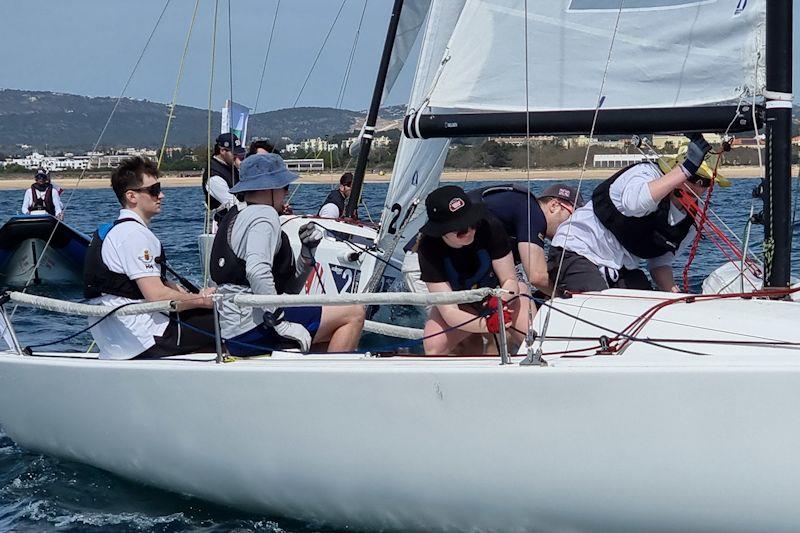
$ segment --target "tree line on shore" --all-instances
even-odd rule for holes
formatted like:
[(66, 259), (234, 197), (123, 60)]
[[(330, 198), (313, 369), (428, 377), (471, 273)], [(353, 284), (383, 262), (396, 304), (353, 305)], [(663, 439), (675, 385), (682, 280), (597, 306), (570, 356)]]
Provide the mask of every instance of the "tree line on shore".
[[(519, 143), (501, 142), (485, 138), (454, 139), (449, 150), (445, 166), (452, 169), (526, 169), (530, 160), (530, 168), (573, 168), (581, 166), (586, 155), (586, 146), (573, 142), (564, 142), (560, 140), (533, 140), (527, 145), (522, 139)], [(205, 168), (208, 158), (208, 147), (204, 146), (171, 148), (162, 160), (161, 167), (164, 171), (179, 172), (200, 172)], [(326, 169), (336, 170), (351, 169), (355, 166), (355, 158), (351, 157), (347, 148), (338, 148), (327, 151), (298, 150), (289, 154), (285, 151), (286, 141), (276, 143), (276, 149), (286, 159), (323, 159)], [(386, 146), (374, 146), (370, 152), (369, 168), (376, 171), (390, 171), (394, 163), (400, 136), (399, 130), (388, 132), (391, 142)], [(757, 149), (749, 147), (737, 147), (725, 154), (725, 165), (757, 165), (759, 161)], [(589, 147), (587, 164), (592, 167), (594, 154), (639, 154), (639, 150), (630, 144), (624, 145), (594, 145)], [(8, 165), (0, 168), (0, 173), (15, 174), (31, 172), (20, 165)], [(350, 135), (336, 135), (325, 139), (332, 143), (340, 143)], [(668, 141), (660, 152), (673, 154), (677, 148)], [(800, 163), (799, 147), (793, 146), (793, 163)], [(5, 158), (0, 153), (0, 160)]]

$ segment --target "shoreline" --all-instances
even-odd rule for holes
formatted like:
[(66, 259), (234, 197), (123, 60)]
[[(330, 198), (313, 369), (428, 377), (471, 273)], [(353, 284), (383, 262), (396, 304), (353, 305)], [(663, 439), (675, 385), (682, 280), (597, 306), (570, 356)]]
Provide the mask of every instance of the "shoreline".
[[(477, 170), (450, 170), (443, 171), (441, 183), (457, 183), (487, 181), (527, 181), (527, 174), (524, 169), (493, 170), (481, 169)], [(536, 169), (530, 171), (530, 179), (537, 181), (578, 180), (580, 173), (580, 168), (562, 169)], [(160, 179), (165, 187), (195, 187), (201, 184), (201, 173), (188, 173), (168, 172)], [(33, 171), (29, 174), (13, 174), (6, 177), (0, 177), (0, 190), (24, 190), (31, 186), (33, 179)], [(302, 174), (296, 184), (336, 184), (342, 172)], [(724, 176), (732, 179), (761, 177), (761, 169), (757, 166), (730, 166), (723, 169)], [(80, 183), (79, 189), (94, 189), (110, 187), (107, 173), (101, 174), (87, 174)], [(54, 173), (54, 180), (60, 186), (66, 189), (75, 189), (80, 173)], [(584, 171), (584, 179), (592, 180), (605, 179), (620, 169), (610, 168), (593, 168)], [(389, 183), (392, 174), (367, 173), (364, 183)], [(796, 175), (798, 168), (793, 166), (792, 175)]]

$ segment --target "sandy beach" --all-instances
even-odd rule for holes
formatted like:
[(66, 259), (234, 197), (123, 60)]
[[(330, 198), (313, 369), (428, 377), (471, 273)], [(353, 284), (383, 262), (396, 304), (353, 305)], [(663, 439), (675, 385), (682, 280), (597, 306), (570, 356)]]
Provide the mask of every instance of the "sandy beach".
[[(442, 182), (509, 181), (523, 181), (528, 179), (526, 171), (521, 169), (497, 170), (477, 169), (479, 170), (446, 170), (442, 176)], [(538, 169), (530, 171), (530, 180), (568, 180), (579, 179), (580, 169)], [(166, 187), (200, 186), (201, 181), (201, 173), (167, 173), (161, 180)], [(29, 174), (11, 174), (0, 178), (0, 190), (24, 190), (33, 183), (33, 171)], [(333, 173), (305, 173), (297, 183), (302, 184), (332, 184), (337, 183), (341, 172)], [(87, 173), (80, 182), (79, 187), (87, 189), (109, 187), (108, 173)], [(758, 166), (724, 167), (723, 174), (730, 178), (751, 178), (760, 176), (761, 172)], [(53, 178), (59, 186), (66, 188), (76, 188), (80, 173), (54, 173)], [(609, 168), (589, 168), (584, 173), (584, 179), (603, 179), (609, 177), (616, 170)], [(385, 183), (391, 179), (391, 173), (367, 173), (366, 183)], [(795, 168), (792, 175), (796, 175), (798, 170)]]

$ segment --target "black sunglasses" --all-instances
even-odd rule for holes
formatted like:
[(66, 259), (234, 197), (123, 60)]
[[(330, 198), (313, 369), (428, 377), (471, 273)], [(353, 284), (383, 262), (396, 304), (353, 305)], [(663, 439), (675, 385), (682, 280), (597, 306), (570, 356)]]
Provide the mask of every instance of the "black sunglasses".
[(147, 187), (134, 188), (128, 189), (129, 191), (140, 192), (144, 192), (148, 194), (152, 197), (156, 198), (160, 195), (162, 190), (160, 181), (153, 184)]

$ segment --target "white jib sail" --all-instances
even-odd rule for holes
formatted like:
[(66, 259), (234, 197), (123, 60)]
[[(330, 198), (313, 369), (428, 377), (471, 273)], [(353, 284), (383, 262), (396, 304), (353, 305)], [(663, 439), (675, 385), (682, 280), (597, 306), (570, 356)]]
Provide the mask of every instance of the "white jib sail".
[(388, 69), (382, 96), (382, 102), (391, 91), (398, 77), (404, 66), (422, 28), (432, 0), (406, 0), (403, 4)]
[[(395, 84), (404, 66), (422, 28), (432, 0), (406, 0), (402, 8), (385, 82), (382, 94), (381, 101), (385, 101)], [(359, 132), (357, 141), (351, 145), (349, 152), (352, 157), (356, 157), (360, 149), (360, 145), (365, 129), (365, 123)]]
[[(604, 90), (604, 108), (637, 108), (705, 105), (737, 101), (742, 97), (762, 94), (766, 0), (566, 0), (527, 1), (529, 111), (595, 108), (618, 15), (619, 21)], [(459, 110), (517, 112), (526, 110), (525, 91), (525, 0), (467, 0), (448, 46), (451, 58), (443, 66), (430, 95), (429, 107), (435, 110)]]
[[(378, 240), (380, 247), (392, 254), (396, 246), (398, 250), (418, 231), (421, 220), (418, 215), (425, 213), (424, 200), (428, 193), (438, 185), (448, 150), (449, 139), (438, 139), (424, 140), (401, 138), (392, 173), (392, 177), (382, 213)], [(447, 44), (466, 0), (434, 0), (431, 5), (408, 107), (409, 112), (423, 104), (434, 78), (446, 54)], [(417, 205), (412, 217), (406, 220), (416, 200)]]

